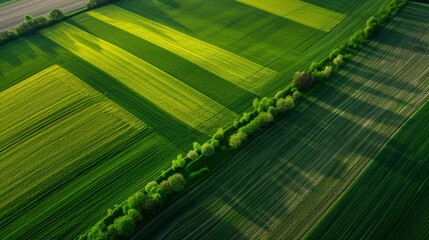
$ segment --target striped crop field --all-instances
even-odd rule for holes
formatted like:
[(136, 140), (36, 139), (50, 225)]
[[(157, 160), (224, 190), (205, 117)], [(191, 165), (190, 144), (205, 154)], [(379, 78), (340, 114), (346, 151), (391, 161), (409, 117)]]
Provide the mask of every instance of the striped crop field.
[[(152, 132), (144, 123), (115, 104), (71, 74), (55, 65), (44, 70), (0, 93), (0, 101), (2, 105), (0, 112), (2, 118), (0, 144), (2, 153), (0, 157), (1, 189), (0, 214), (0, 235), (6, 238), (23, 238), (34, 237), (41, 233), (40, 228), (49, 230), (41, 224), (31, 232), (31, 227), (38, 223), (47, 223), (46, 216), (60, 215), (67, 205), (57, 206), (61, 204), (66, 204), (63, 198), (73, 193), (72, 191), (59, 193), (65, 188), (70, 187), (69, 180), (77, 173), (82, 173), (82, 179), (87, 174), (83, 173), (94, 168), (107, 174), (106, 167), (110, 167), (115, 162), (110, 162), (105, 159), (106, 154), (114, 157), (116, 152), (125, 147), (132, 147), (134, 141), (140, 141), (144, 138), (148, 156), (168, 145), (165, 141)], [(64, 224), (63, 228), (56, 231), (70, 231), (77, 220), (71, 220), (70, 225)], [(79, 186), (81, 192), (89, 183), (81, 182)], [(38, 206), (34, 206), (34, 200), (40, 201)], [(87, 201), (88, 207), (91, 208), (91, 201)], [(28, 216), (32, 216), (32, 221), (27, 221)], [(75, 209), (79, 213), (84, 211)]]
[(232, 121), (237, 116), (233, 112), (229, 110), (175, 78), (169, 75), (150, 64), (131, 54), (105, 41), (87, 33), (67, 23), (62, 23), (42, 33), (55, 42), (79, 57), (90, 62), (95, 66), (102, 70), (107, 72), (130, 89), (145, 97), (163, 110), (201, 132), (207, 132), (217, 126), (221, 126)]
[(368, 165), (360, 176), (320, 222), (307, 237), (311, 239), (359, 239), (363, 238), (378, 239), (404, 239), (408, 238), (417, 239), (425, 239), (429, 237), (429, 232), (427, 231), (428, 215), (429, 167), (429, 127), (427, 119), (429, 115), (429, 101), (415, 115), (411, 117), (389, 141), (380, 152)]
[[(380, 154), (385, 157), (383, 148), (392, 136), (429, 98), (429, 73), (427, 53), (429, 24), (428, 20), (429, 6), (411, 3), (372, 43), (365, 48), (335, 77), (316, 91), (311, 99), (304, 102), (296, 111), (275, 124), (236, 154), (217, 172), (164, 211), (141, 230), (135, 239), (172, 239), (176, 238), (205, 239), (302, 239), (306, 235), (363, 170)], [(382, 181), (375, 175), (368, 176), (375, 179), (370, 182), (363, 181), (350, 192), (348, 198), (357, 202), (346, 202), (333, 210), (333, 215), (329, 215), (317, 235), (311, 235), (308, 239), (318, 239), (324, 236), (328, 239), (365, 238), (367, 232), (369, 238), (388, 238), (387, 232), (376, 232), (384, 224), (399, 224), (395, 215), (383, 214), (382, 210), (403, 211), (411, 221), (417, 222), (412, 232), (418, 239), (427, 236), (427, 217), (423, 215), (427, 210), (426, 194), (427, 182), (427, 159), (425, 155), (427, 121), (420, 120), (419, 124), (415, 126), (422, 135), (410, 135), (412, 139), (419, 138), (415, 148), (410, 144), (410, 158), (413, 150), (417, 154), (412, 163), (395, 163), (396, 158), (383, 159), (383, 163), (377, 164), (381, 175), (390, 173), (398, 185), (388, 181), (379, 184), (393, 185), (391, 190), (385, 197), (383, 188), (371, 195), (377, 181)], [(413, 197), (417, 195), (416, 201), (424, 201), (417, 206), (405, 201)], [(408, 147), (404, 146), (395, 149), (406, 154)], [(414, 173), (419, 182), (406, 178)], [(407, 212), (403, 206), (423, 212)], [(355, 197), (360, 191), (366, 191), (367, 195)], [(401, 229), (409, 227), (406, 222), (402, 222)], [(422, 113), (427, 120), (427, 110)], [(382, 208), (372, 208), (371, 203)], [(387, 167), (395, 164), (393, 170)], [(411, 118), (410, 123), (418, 123)], [(396, 147), (397, 141), (391, 140)], [(408, 189), (402, 182), (413, 189)]]
[(122, 29), (127, 29), (127, 31), (135, 35), (153, 43), (192, 62), (225, 79), (247, 90), (258, 94), (264, 86), (269, 84), (272, 79), (276, 76), (276, 72), (259, 65), (246, 59), (219, 48), (170, 28), (142, 17), (113, 5), (87, 13), (91, 16)]
[[(219, 127), (228, 128), (243, 112), (251, 111), (253, 99), (273, 95), (290, 83), (293, 73), (308, 68), (311, 62), (322, 59), (364, 25), (368, 18), (387, 5), (391, 0), (265, 0), (120, 0), (98, 8), (77, 13), (52, 26), (0, 46), (0, 239), (75, 239), (105, 216), (107, 211), (144, 187), (171, 167), (173, 159), (179, 154), (187, 154), (194, 142), (205, 143)], [(295, 110), (237, 152), (208, 179), (194, 188), (147, 224), (135, 238), (193, 238), (197, 239), (226, 238), (288, 239), (305, 237), (309, 230), (324, 227), (323, 222), (315, 225), (321, 217), (326, 220), (337, 210), (329, 208), (379, 152), (393, 134), (427, 101), (429, 88), (427, 63), (428, 27), (427, 5), (410, 3), (407, 9), (396, 18), (379, 37), (354, 58), (329, 82), (321, 86)], [(428, 220), (422, 214), (413, 231), (418, 236)]]

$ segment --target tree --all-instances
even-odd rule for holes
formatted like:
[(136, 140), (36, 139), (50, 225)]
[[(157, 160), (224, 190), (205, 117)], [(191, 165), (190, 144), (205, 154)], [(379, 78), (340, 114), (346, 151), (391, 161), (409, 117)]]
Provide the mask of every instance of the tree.
[(189, 159), (194, 160), (198, 158), (199, 157), (198, 152), (194, 150), (190, 150), (187, 155), (187, 156)]
[(142, 219), (142, 215), (141, 214), (138, 210), (134, 209), (129, 209), (127, 213), (127, 215), (131, 217), (134, 221), (135, 222), (140, 221)]
[(130, 216), (126, 215), (115, 219), (114, 224), (115, 227), (119, 235), (125, 237), (129, 236), (133, 233), (134, 229), (134, 219)]
[(231, 136), (229, 142), (230, 146), (234, 148), (238, 148), (242, 143), (244, 141), (247, 139), (247, 134), (241, 131), (238, 131), (238, 132), (232, 135)]
[(64, 19), (65, 17), (64, 13), (61, 10), (57, 9), (53, 9), (48, 15), (48, 19), (52, 22), (58, 22)]
[(175, 170), (179, 168), (183, 168), (185, 165), (185, 161), (182, 154), (179, 154), (175, 160), (172, 160), (172, 169)]
[(172, 188), (170, 184), (167, 180), (163, 180), (160, 184), (160, 186), (167, 195), (170, 195), (172, 192)]
[(198, 142), (194, 142), (193, 144), (193, 148), (198, 154), (199, 150), (200, 152), (201, 146)]
[(305, 91), (310, 89), (313, 85), (314, 81), (314, 77), (308, 72), (304, 71), (300, 72), (296, 72), (293, 78), (293, 82), (297, 88), (301, 91)]
[(339, 67), (344, 63), (344, 59), (343, 55), (339, 54), (333, 61), (334, 64), (338, 67)]
[(218, 128), (216, 133), (214, 134), (212, 138), (218, 140), (222, 140), (224, 137), (224, 132), (223, 128)]
[(293, 97), (296, 101), (297, 100), (300, 98), (301, 94), (299, 91), (294, 91), (293, 93)]
[(174, 192), (180, 192), (184, 190), (186, 184), (186, 180), (184, 178), (182, 174), (176, 173), (168, 178), (168, 183), (170, 184), (171, 188)]
[(202, 147), (201, 148), (201, 153), (206, 156), (209, 156), (213, 155), (214, 151), (214, 146), (210, 143), (204, 143)]
[(293, 108), (295, 106), (294, 99), (294, 98), (290, 96), (286, 96), (286, 98), (281, 98), (277, 100), (276, 105), (277, 109), (281, 112), (284, 112), (288, 110), (289, 109)]

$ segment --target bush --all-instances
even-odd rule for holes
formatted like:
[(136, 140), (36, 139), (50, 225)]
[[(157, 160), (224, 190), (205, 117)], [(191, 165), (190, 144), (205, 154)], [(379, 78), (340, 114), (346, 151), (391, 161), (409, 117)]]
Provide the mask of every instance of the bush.
[(48, 19), (51, 23), (55, 23), (60, 21), (64, 19), (65, 17), (64, 13), (61, 10), (57, 9), (53, 9), (48, 15)]
[(238, 148), (247, 138), (247, 134), (243, 132), (240, 131), (232, 135), (231, 136), (229, 141), (229, 145), (234, 148)]
[(190, 150), (187, 155), (187, 159), (188, 158), (192, 160), (194, 160), (198, 158), (199, 156), (197, 151), (195, 150)]
[(204, 156), (208, 156), (208, 157), (212, 155), (213, 155), (214, 151), (214, 146), (210, 143), (204, 143), (202, 147), (201, 148), (201, 152)]
[(134, 209), (129, 209), (127, 213), (127, 215), (131, 217), (134, 221), (134, 222), (138, 222), (138, 221), (142, 220), (142, 216), (140, 212), (138, 210)]
[(181, 168), (183, 168), (185, 165), (185, 159), (184, 159), (182, 154), (179, 154), (175, 160), (172, 160), (172, 169), (175, 170)]
[(313, 86), (314, 82), (314, 77), (308, 72), (304, 71), (302, 72), (296, 72), (293, 78), (293, 82), (298, 89), (298, 90), (302, 91), (306, 91), (308, 90)]
[(337, 56), (340, 54), (342, 54), (342, 49), (338, 48), (337, 48), (333, 50), (332, 50), (330, 54), (329, 55), (329, 59), (332, 60)]
[(301, 97), (301, 93), (299, 91), (295, 91), (293, 94), (294, 101), (295, 100), (297, 100)]
[(193, 144), (193, 148), (198, 154), (199, 150), (200, 152), (201, 146), (198, 142), (194, 142)]
[(180, 192), (184, 190), (185, 188), (186, 182), (182, 174), (176, 173), (168, 178), (168, 183), (170, 184), (172, 191), (176, 192)]
[(115, 219), (114, 224), (113, 224), (119, 235), (119, 236), (126, 237), (130, 236), (134, 231), (134, 219), (130, 216), (126, 215)]
[(136, 209), (141, 210), (143, 206), (145, 201), (147, 200), (147, 196), (143, 193), (139, 191), (140, 192), (138, 192), (131, 196), (127, 199), (127, 209)]
[(210, 171), (209, 168), (205, 167), (197, 171), (190, 173), (189, 177), (192, 179), (197, 179), (208, 173)]
[(285, 97), (287, 98), (282, 98), (277, 100), (276, 105), (277, 109), (281, 112), (284, 112), (294, 107), (295, 106), (294, 99), (293, 97), (289, 96)]
[(343, 65), (344, 61), (343, 58), (344, 60), (343, 54), (342, 56), (341, 54), (337, 56), (333, 61), (334, 65), (338, 66), (336, 67), (340, 67)]
[(254, 110), (258, 112), (259, 113), (268, 110), (268, 108), (274, 104), (274, 100), (273, 98), (265, 97), (260, 100), (258, 99), (254, 99), (253, 104)]
[(224, 137), (224, 132), (223, 128), (219, 128), (216, 133), (212, 136), (212, 138), (218, 140), (222, 140)]

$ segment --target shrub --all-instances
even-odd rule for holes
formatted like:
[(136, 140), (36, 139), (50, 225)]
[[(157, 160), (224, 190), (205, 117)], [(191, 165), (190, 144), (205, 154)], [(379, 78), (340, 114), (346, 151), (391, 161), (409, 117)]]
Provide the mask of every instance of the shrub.
[(214, 146), (210, 143), (204, 143), (202, 147), (201, 148), (201, 153), (204, 155), (209, 157), (209, 156), (213, 155), (214, 151)]
[(333, 50), (332, 50), (330, 54), (329, 55), (329, 59), (332, 60), (337, 56), (342, 53), (342, 49), (338, 48), (337, 48)]
[(115, 228), (120, 236), (126, 237), (131, 235), (133, 233), (134, 229), (134, 219), (130, 216), (126, 215), (115, 219), (114, 224)]
[(61, 10), (57, 9), (53, 9), (48, 15), (48, 20), (51, 22), (58, 22), (64, 19), (65, 17), (64, 13)]
[(333, 61), (333, 62), (337, 67), (341, 67), (343, 65), (344, 61), (343, 54), (342, 56), (341, 54), (337, 56)]
[(194, 142), (193, 144), (193, 148), (198, 154), (199, 150), (200, 152), (201, 146), (198, 142)]
[(172, 189), (170, 184), (167, 180), (163, 180), (160, 184), (161, 189), (168, 195), (170, 195), (172, 193)]
[(281, 112), (284, 112), (288, 110), (289, 109), (293, 108), (295, 106), (294, 99), (293, 97), (289, 96), (285, 97), (287, 98), (282, 98), (277, 100), (276, 105), (277, 109)]
[(301, 94), (299, 91), (295, 91), (294, 93), (293, 91), (293, 97), (296, 101), (297, 100), (300, 98)]
[(238, 148), (247, 138), (247, 134), (241, 131), (240, 131), (232, 135), (231, 136), (229, 142), (230, 146), (234, 148)]
[(183, 168), (185, 165), (185, 159), (184, 159), (182, 154), (179, 154), (176, 159), (172, 161), (172, 169), (175, 170), (181, 168)]
[(190, 173), (189, 177), (192, 179), (196, 179), (201, 177), (206, 174), (210, 171), (209, 168), (205, 167), (197, 171)]
[(293, 82), (298, 89), (298, 90), (303, 91), (309, 90), (313, 85), (314, 83), (314, 77), (308, 72), (305, 71), (301, 72), (296, 72), (293, 78)]
[(210, 143), (214, 148), (218, 148), (220, 144), (219, 140), (212, 138), (210, 142)]
[(154, 198), (155, 195), (160, 193), (161, 191), (160, 187), (156, 181), (152, 181), (147, 184), (146, 183), (145, 190), (147, 193), (148, 197), (153, 198)]
[(186, 182), (182, 174), (176, 173), (168, 178), (168, 183), (170, 184), (171, 188), (174, 192), (180, 192), (184, 190)]
[(254, 99), (253, 104), (254, 110), (258, 112), (259, 113), (268, 110), (268, 108), (274, 104), (274, 100), (273, 98), (265, 97), (260, 100), (258, 99)]
[(224, 137), (224, 132), (223, 128), (219, 128), (215, 134), (214, 134), (212, 138), (218, 140), (222, 140)]
[(138, 222), (138, 221), (142, 220), (142, 216), (140, 212), (138, 210), (134, 209), (129, 209), (127, 213), (127, 215), (131, 217), (134, 221), (134, 222)]
[(198, 158), (199, 156), (197, 151), (195, 150), (190, 150), (187, 155), (187, 159), (188, 158), (192, 160), (194, 160)]

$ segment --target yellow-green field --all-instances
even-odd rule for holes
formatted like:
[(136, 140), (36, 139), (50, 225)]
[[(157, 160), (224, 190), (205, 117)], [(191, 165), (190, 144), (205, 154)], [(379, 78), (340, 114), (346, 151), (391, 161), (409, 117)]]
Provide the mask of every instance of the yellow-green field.
[(252, 92), (260, 94), (264, 86), (269, 84), (276, 75), (276, 72), (248, 60), (225, 50), (212, 45), (150, 20), (137, 15), (118, 7), (111, 5), (88, 13), (89, 15), (101, 20), (121, 29), (127, 29), (127, 31), (137, 36), (155, 44), (192, 62), (231, 82)]
[(2, 200), (0, 204), (0, 209), (3, 209), (17, 199), (25, 199), (35, 189), (45, 182), (61, 176), (64, 171), (69, 171), (79, 165), (84, 164), (86, 157), (94, 152), (107, 147), (111, 143), (121, 138), (128, 138), (147, 127), (142, 122), (116, 105), (69, 73), (57, 66), (53, 66), (0, 93), (0, 101), (4, 104), (0, 110), (2, 118), (0, 144), (3, 153), (0, 157), (0, 174), (2, 178), (0, 185)]
[(202, 132), (207, 132), (212, 129), (214, 124), (221, 125), (232, 121), (236, 116), (233, 112), (229, 110), (168, 74), (150, 64), (131, 54), (105, 41), (87, 33), (67, 23), (62, 23), (44, 32), (43, 34), (74, 54), (90, 62), (136, 92), (147, 98), (156, 105), (178, 119), (186, 123), (192, 127)]

